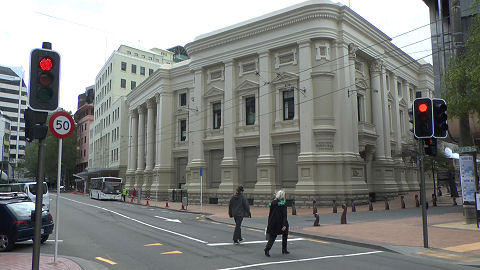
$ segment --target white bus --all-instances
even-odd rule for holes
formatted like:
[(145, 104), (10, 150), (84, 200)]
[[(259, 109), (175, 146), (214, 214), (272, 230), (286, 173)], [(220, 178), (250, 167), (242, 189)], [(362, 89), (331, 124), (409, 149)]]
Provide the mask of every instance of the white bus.
[(90, 178), (90, 198), (101, 200), (105, 199), (106, 200), (120, 200), (121, 196), (122, 182), (122, 178), (114, 177), (99, 177), (95, 178)]

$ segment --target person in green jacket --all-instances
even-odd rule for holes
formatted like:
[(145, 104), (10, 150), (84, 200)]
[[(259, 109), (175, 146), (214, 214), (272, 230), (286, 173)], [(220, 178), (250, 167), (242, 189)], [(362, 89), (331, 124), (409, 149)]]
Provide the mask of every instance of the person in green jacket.
[(125, 201), (127, 193), (127, 191), (125, 187), (122, 189), (122, 198), (125, 203)]
[(269, 205), (270, 208), (266, 232), (268, 239), (268, 241), (264, 250), (267, 257), (271, 257), (270, 256), (269, 252), (277, 236), (278, 235), (282, 235), (282, 254), (287, 254), (291, 253), (287, 249), (287, 241), (288, 237), (289, 225), (287, 218), (287, 208), (285, 198), (285, 192), (282, 190), (278, 190), (275, 195), (275, 198)]

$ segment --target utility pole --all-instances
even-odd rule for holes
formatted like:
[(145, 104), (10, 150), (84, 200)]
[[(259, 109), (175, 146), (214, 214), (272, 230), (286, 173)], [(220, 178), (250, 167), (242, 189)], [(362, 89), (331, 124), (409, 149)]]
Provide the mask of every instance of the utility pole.
[[(460, 0), (450, 0), (450, 12), (452, 31), (453, 46), (454, 50), (454, 54), (457, 59), (463, 58), (465, 49), (464, 44), (464, 39), (461, 16), (461, 11)], [(473, 142), (470, 131), (469, 119), (469, 115), (463, 115), (459, 117), (460, 131), (460, 146), (473, 146)], [(467, 205), (463, 205), (465, 219), (467, 224), (471, 224), (476, 222), (476, 210), (475, 205)], [(474, 173), (476, 188), (476, 192), (478, 189), (477, 175), (476, 164), (476, 152), (473, 152)], [(458, 91), (465, 93), (468, 89), (458, 89)]]

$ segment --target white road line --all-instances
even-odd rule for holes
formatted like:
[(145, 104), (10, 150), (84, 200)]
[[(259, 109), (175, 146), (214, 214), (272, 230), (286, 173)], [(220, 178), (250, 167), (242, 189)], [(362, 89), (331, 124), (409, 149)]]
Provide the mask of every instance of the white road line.
[[(230, 242), (226, 243), (214, 243), (206, 244), (209, 246), (225, 246), (234, 245), (234, 243)], [(268, 241), (264, 240), (259, 240), (261, 241), (255, 241), (241, 242), (241, 245), (250, 244), (254, 244), (265, 243)], [(297, 241), (307, 240), (303, 238), (294, 238), (292, 239), (288, 239), (288, 242)], [(276, 239), (275, 242), (280, 242), (283, 240), (279, 239)]]
[(334, 255), (318, 257), (293, 260), (282, 261), (270, 262), (254, 264), (240, 266), (236, 267), (217, 269), (218, 270), (232, 270), (241, 269), (252, 268), (262, 266), (274, 265), (279, 264), (284, 264), (300, 262), (319, 260), (334, 258), (350, 257), (368, 255), (379, 253), (383, 252), (381, 251), (371, 251), (373, 252), (356, 253), (352, 254), (338, 255)]
[(169, 233), (175, 235), (191, 240), (205, 244), (209, 243), (208, 242), (198, 239), (182, 234), (172, 231), (155, 226), (133, 218), (127, 216), (109, 209), (86, 203), (70, 199), (63, 197), (60, 198), (64, 199), (81, 204), (92, 207), (96, 208), (112, 213), (130, 220), (146, 226), (155, 229)]

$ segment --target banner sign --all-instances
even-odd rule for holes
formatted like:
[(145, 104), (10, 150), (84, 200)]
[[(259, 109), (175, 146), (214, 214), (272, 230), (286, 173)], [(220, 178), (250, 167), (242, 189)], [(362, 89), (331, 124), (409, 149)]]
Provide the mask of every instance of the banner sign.
[(460, 156), (459, 160), (460, 166), (461, 187), (462, 189), (463, 203), (468, 204), (475, 205), (475, 182), (474, 171), (473, 156)]

